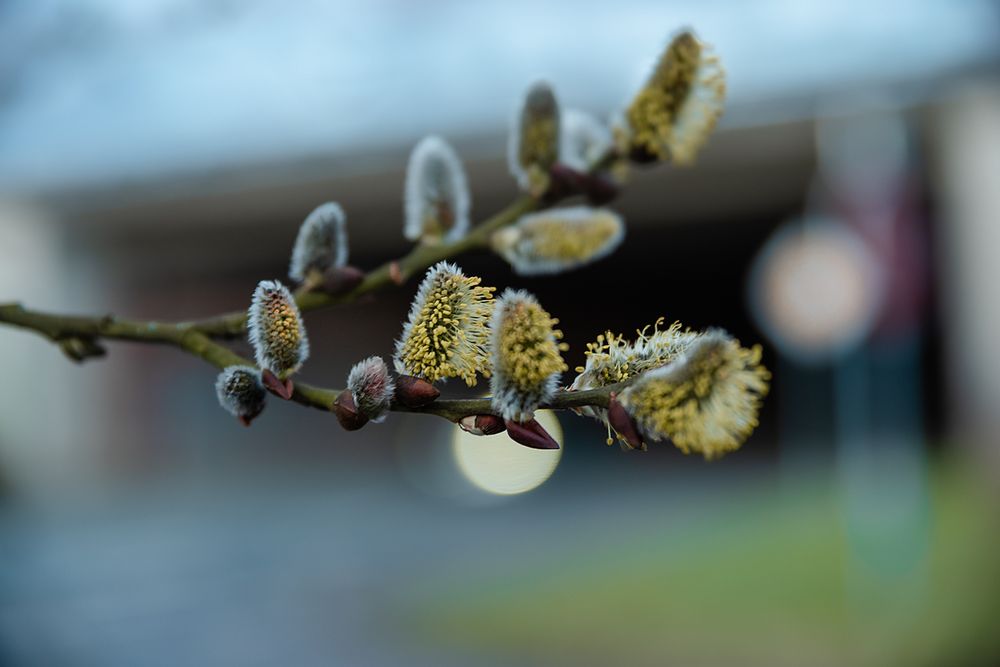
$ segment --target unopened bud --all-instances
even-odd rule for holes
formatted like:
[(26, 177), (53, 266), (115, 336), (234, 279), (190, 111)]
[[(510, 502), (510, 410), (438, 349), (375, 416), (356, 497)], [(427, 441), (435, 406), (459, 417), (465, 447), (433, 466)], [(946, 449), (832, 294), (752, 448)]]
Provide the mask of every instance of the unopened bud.
[(586, 197), (589, 203), (596, 205), (603, 205), (616, 199), (620, 191), (619, 185), (605, 172), (591, 173), (577, 170), (565, 164), (558, 163), (551, 166), (549, 173), (551, 181), (550, 187), (546, 193), (545, 199), (554, 203), (574, 194), (581, 193)]
[(337, 203), (328, 202), (321, 205), (309, 214), (301, 226), (294, 245), (289, 271), (289, 276), (293, 281), (304, 282), (312, 272), (321, 275), (329, 269), (344, 266), (348, 257), (348, 248), (346, 230), (346, 218), (342, 209)]
[(345, 390), (340, 393), (334, 402), (332, 409), (336, 416), (340, 424), (345, 430), (354, 431), (363, 427), (370, 420), (358, 411), (357, 405), (351, 391)]
[(495, 415), (488, 414), (486, 415), (470, 415), (463, 418), (458, 422), (460, 427), (465, 431), (471, 434), (479, 436), (485, 436), (494, 435), (503, 432), (506, 428), (503, 419)]
[(347, 392), (353, 396), (357, 411), (363, 415), (366, 419), (378, 422), (382, 421), (389, 410), (395, 391), (394, 384), (384, 360), (377, 356), (372, 356), (354, 365), (349, 374), (347, 382)]
[(607, 413), (609, 424), (631, 449), (638, 449), (645, 450), (646, 447), (634, 421), (624, 408), (618, 401), (614, 393), (612, 393)]
[(396, 378), (395, 385), (395, 396), (397, 401), (408, 408), (417, 408), (425, 406), (437, 399), (441, 392), (425, 379), (407, 375), (401, 375)]
[(228, 366), (218, 376), (216, 382), (216, 391), (218, 400), (223, 408), (238, 419), (244, 426), (249, 426), (252, 420), (259, 415), (266, 405), (266, 392), (262, 384), (259, 370), (250, 366)]
[(272, 393), (285, 400), (290, 400), (294, 391), (294, 386), (291, 379), (280, 380), (272, 371), (266, 369), (261, 372), (261, 379), (264, 386)]
[(551, 182), (545, 198), (554, 202), (582, 191), (585, 174), (563, 163), (557, 163), (550, 166), (549, 173)]
[(537, 449), (559, 449), (559, 445), (545, 429), (534, 418), (526, 422), (518, 422), (506, 419), (505, 423), (508, 436), (516, 442), (527, 447)]
[(344, 266), (330, 268), (322, 274), (319, 288), (325, 293), (332, 295), (337, 295), (349, 292), (355, 288), (363, 281), (365, 274), (362, 270), (352, 266)]

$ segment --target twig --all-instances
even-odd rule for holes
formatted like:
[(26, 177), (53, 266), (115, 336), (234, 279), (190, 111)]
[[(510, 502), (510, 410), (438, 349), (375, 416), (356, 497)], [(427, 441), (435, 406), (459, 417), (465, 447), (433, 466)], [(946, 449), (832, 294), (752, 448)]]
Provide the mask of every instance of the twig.
[[(342, 295), (330, 295), (315, 291), (297, 294), (296, 300), (301, 311), (308, 311), (331, 305), (353, 302), (365, 295), (393, 287), (440, 261), (452, 258), (477, 248), (486, 247), (493, 232), (514, 222), (527, 213), (555, 203), (552, 199), (544, 201), (527, 196), (521, 196), (501, 211), (472, 229), (467, 236), (454, 242), (435, 245), (420, 244), (402, 258), (388, 262), (367, 273), (362, 281), (356, 288)], [(246, 310), (185, 323), (178, 326), (196, 330), (210, 337), (230, 339), (243, 336), (246, 325)], [(394, 265), (398, 267), (399, 275), (397, 280), (393, 278)]]
[[(67, 341), (76, 340), (95, 342), (101, 340), (119, 340), (172, 346), (198, 357), (219, 369), (234, 365), (254, 365), (252, 361), (242, 357), (196, 328), (186, 325), (120, 319), (112, 316), (92, 317), (58, 315), (29, 310), (16, 303), (0, 304), (0, 322), (33, 331), (60, 345)], [(487, 414), (493, 412), (489, 399), (440, 399), (422, 408), (410, 408), (397, 404), (392, 405), (393, 411), (435, 415), (455, 422), (468, 415)], [(597, 389), (577, 392), (561, 391), (543, 408), (566, 409), (586, 406), (607, 407), (610, 393), (621, 390), (621, 386), (616, 385)], [(292, 400), (306, 406), (329, 411), (341, 390), (324, 388), (296, 381)]]
[[(58, 345), (74, 362), (104, 355), (101, 340), (120, 340), (172, 346), (198, 357), (221, 369), (233, 365), (256, 365), (215, 340), (236, 339), (246, 334), (247, 312), (243, 310), (199, 320), (175, 323), (121, 319), (111, 315), (96, 317), (58, 315), (29, 310), (17, 303), (0, 304), (0, 322), (35, 331)], [(296, 301), (301, 311), (316, 310), (330, 305), (351, 303), (366, 295), (402, 284), (408, 279), (440, 261), (454, 258), (474, 249), (487, 247), (494, 232), (515, 222), (525, 214), (553, 206), (572, 192), (551, 192), (539, 197), (521, 195), (506, 207), (476, 226), (464, 237), (451, 243), (419, 244), (403, 257), (386, 263), (367, 273), (359, 285), (345, 294), (332, 295), (316, 291), (301, 291), (296, 294)], [(469, 415), (493, 413), (489, 399), (440, 399), (422, 408), (410, 408), (397, 404), (391, 410), (435, 415), (454, 421)], [(607, 407), (610, 393), (622, 389), (618, 385), (579, 392), (561, 391), (544, 408), (564, 409), (588, 406)], [(303, 405), (329, 411), (341, 390), (318, 387), (297, 381), (291, 400)], [(603, 168), (606, 158), (594, 163), (592, 171)]]

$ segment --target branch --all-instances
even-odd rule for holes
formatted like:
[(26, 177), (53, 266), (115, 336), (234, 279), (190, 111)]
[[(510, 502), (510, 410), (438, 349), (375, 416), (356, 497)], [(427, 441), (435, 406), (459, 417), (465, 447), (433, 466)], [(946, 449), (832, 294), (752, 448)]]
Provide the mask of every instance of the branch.
[[(80, 361), (87, 356), (100, 356), (103, 352), (78, 357), (66, 350), (66, 342), (73, 341), (94, 345), (101, 340), (119, 340), (172, 346), (195, 356), (220, 369), (233, 365), (255, 366), (254, 362), (235, 353), (200, 330), (189, 325), (119, 319), (113, 316), (95, 317), (57, 315), (30, 310), (17, 303), (0, 304), (0, 322), (35, 332), (59, 345), (75, 360)], [(434, 415), (454, 422), (468, 415), (491, 414), (493, 410), (489, 399), (440, 399), (420, 408), (408, 408), (400, 404), (392, 405), (392, 411)], [(624, 385), (616, 385), (584, 391), (561, 391), (542, 408), (565, 409), (587, 406), (607, 407), (610, 393), (621, 390)], [(329, 411), (341, 390), (320, 387), (296, 381), (292, 400), (305, 406)]]
[[(121, 319), (112, 315), (97, 317), (59, 315), (30, 310), (17, 303), (0, 304), (0, 322), (33, 331), (56, 343), (68, 357), (78, 362), (106, 354), (99, 341), (119, 340), (172, 346), (199, 358), (220, 369), (234, 365), (256, 366), (254, 362), (239, 355), (214, 339), (236, 339), (246, 334), (247, 312), (243, 310), (199, 320), (177, 323)], [(515, 222), (527, 213), (552, 206), (568, 196), (551, 192), (544, 197), (520, 196), (499, 212), (472, 228), (468, 234), (455, 242), (436, 244), (419, 244), (403, 257), (386, 263), (367, 273), (360, 284), (351, 291), (337, 295), (314, 291), (296, 293), (296, 302), (303, 312), (337, 304), (351, 303), (366, 295), (396, 286), (437, 263), (478, 248), (488, 247), (491, 235), (496, 231)], [(394, 403), (392, 411), (435, 415), (453, 421), (472, 415), (494, 413), (489, 399), (439, 399), (426, 406), (413, 409)], [(586, 406), (607, 407), (610, 393), (623, 387), (614, 386), (579, 392), (561, 391), (543, 408), (566, 409)], [(291, 400), (305, 406), (330, 411), (341, 390), (320, 387), (296, 381)]]
[[(336, 220), (312, 217), (332, 213), (329, 204), (319, 208), (303, 223), (291, 273), (303, 283), (294, 298), (300, 312), (348, 302), (402, 283), (438, 263), (477, 248), (489, 248), (494, 234), (528, 214), (580, 194), (596, 207), (613, 201), (625, 181), (628, 164), (689, 163), (714, 127), (725, 97), (725, 76), (717, 57), (688, 30), (672, 39), (653, 73), (626, 111), (627, 123), (606, 127), (594, 120), (577, 120), (576, 137), (603, 154), (589, 162), (590, 148), (580, 148), (571, 159), (561, 160), (562, 115), (551, 86), (540, 81), (529, 88), (514, 127), (517, 151), (513, 164), (521, 188), (528, 192), (454, 242), (421, 242), (404, 256), (365, 273), (344, 265), (343, 212), (335, 204)], [(760, 364), (760, 347), (748, 350), (722, 332), (698, 334), (698, 357), (687, 363), (705, 366), (689, 383), (698, 388), (719, 376), (732, 396), (714, 402), (714, 410), (701, 410), (701, 395), (656, 375), (650, 396), (666, 386), (669, 397), (647, 396), (645, 426), (653, 439), (673, 438), (682, 450), (700, 451), (709, 459), (738, 447), (756, 424), (759, 401), (767, 389), (768, 372)], [(103, 340), (121, 340), (171, 346), (220, 368), (255, 365), (220, 342), (245, 336), (248, 316), (244, 310), (186, 322), (170, 323), (103, 317), (64, 316), (28, 310), (18, 304), (0, 304), (0, 322), (30, 330), (50, 339), (76, 362), (104, 355)], [(253, 340), (264, 365), (263, 382), (273, 393), (310, 407), (336, 412), (341, 425), (350, 431), (361, 426), (348, 416), (369, 418), (344, 391), (291, 382), (284, 376), (297, 368), (306, 353), (300, 318), (283, 284), (259, 283), (252, 312), (272, 321), (265, 334), (293, 352), (286, 362), (267, 359), (261, 340)], [(513, 235), (528, 244), (533, 224), (536, 231), (549, 221), (551, 245), (591, 248), (579, 256), (529, 251), (566, 269), (602, 257), (622, 240), (622, 221), (608, 211), (589, 239), (573, 225), (582, 221), (566, 212), (562, 220), (531, 218)], [(432, 204), (437, 210), (432, 215), (408, 205), (421, 232), (406, 235), (437, 239), (442, 228), (465, 233), (468, 191), (459, 162), (450, 149), (427, 139), (413, 151), (411, 163), (430, 145), (447, 169), (456, 170), (448, 188), (461, 193)], [(611, 397), (628, 383), (581, 391), (559, 390), (544, 409), (607, 408), (607, 424), (630, 449), (646, 448), (630, 408)], [(530, 332), (530, 342), (498, 346), (493, 353), (519, 355), (518, 364), (542, 368), (547, 359), (564, 368), (549, 314), (523, 296), (524, 322), (512, 320), (511, 329), (519, 335)], [(450, 359), (458, 345), (439, 332), (456, 322), (470, 323), (480, 335), (488, 317), (472, 308), (431, 301), (427, 318), (436, 347), (421, 341), (414, 354), (423, 359)], [(395, 403), (390, 410), (430, 414), (457, 422), (466, 416), (494, 415), (491, 399), (442, 399), (414, 409)], [(545, 448), (558, 445), (530, 417), (528, 406), (506, 405), (503, 415), (529, 416), (528, 421), (504, 419), (509, 436), (521, 444)], [(314, 249), (339, 251), (339, 262), (313, 258), (300, 263), (316, 230), (334, 239)], [(396, 385), (399, 402), (418, 403), (412, 382), (409, 388)], [(495, 250), (519, 270), (518, 255), (499, 242)], [(385, 393), (390, 387), (384, 362), (379, 362), (379, 386)], [(481, 425), (494, 419), (476, 419), (470, 430), (488, 432), (496, 427)], [(220, 394), (224, 408), (228, 397), (230, 376), (224, 376)], [(263, 305), (260, 296), (270, 288), (277, 296)], [(332, 233), (312, 226), (311, 220), (332, 226)], [(251, 418), (236, 406), (231, 411), (246, 422)], [(672, 363), (665, 347), (657, 362)], [(730, 418), (717, 414), (730, 407), (738, 413)], [(649, 343), (643, 329), (635, 345)], [(391, 397), (379, 395), (379, 411)], [(437, 391), (420, 386), (424, 398)], [(546, 380), (558, 370), (544, 371), (539, 375)], [(250, 393), (260, 398), (254, 378)], [(687, 422), (676, 427), (671, 424), (682, 416)], [(357, 373), (349, 382), (356, 394)], [(314, 283), (322, 284), (327, 292), (315, 291)], [(438, 168), (425, 159), (424, 168)], [(453, 216), (460, 210), (460, 228)]]
[[(543, 200), (527, 196), (521, 196), (501, 211), (471, 229), (468, 235), (454, 242), (435, 245), (420, 244), (402, 258), (386, 263), (366, 274), (361, 283), (351, 291), (336, 296), (314, 291), (296, 294), (296, 301), (301, 311), (313, 310), (331, 305), (354, 302), (365, 295), (398, 285), (440, 261), (452, 258), (474, 249), (488, 246), (490, 236), (496, 231), (515, 222), (525, 214), (556, 203), (555, 197)], [(245, 333), (247, 316), (244, 310), (182, 324), (186, 328), (195, 330), (210, 337), (231, 339), (240, 337)]]

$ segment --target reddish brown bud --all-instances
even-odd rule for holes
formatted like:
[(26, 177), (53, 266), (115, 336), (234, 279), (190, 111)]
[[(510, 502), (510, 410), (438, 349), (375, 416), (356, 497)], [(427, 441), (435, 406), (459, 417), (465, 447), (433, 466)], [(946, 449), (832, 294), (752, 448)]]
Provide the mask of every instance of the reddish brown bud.
[(345, 430), (352, 431), (358, 430), (368, 422), (368, 418), (358, 412), (357, 406), (352, 392), (346, 390), (340, 392), (337, 398), (332, 405), (332, 410), (335, 414), (340, 424)]
[(557, 200), (581, 191), (586, 175), (562, 163), (555, 163), (549, 168), (550, 184), (546, 194), (546, 198), (552, 200)]
[(527, 447), (538, 449), (559, 449), (559, 445), (543, 427), (534, 419), (521, 423), (510, 420), (505, 421), (508, 436), (514, 441)]
[(397, 401), (408, 408), (418, 408), (427, 405), (438, 398), (440, 391), (429, 382), (424, 379), (408, 375), (401, 375), (396, 380), (395, 384), (396, 388), (395, 395)]
[(483, 432), (484, 435), (491, 435), (498, 434), (506, 430), (503, 419), (495, 415), (477, 415), (475, 421), (475, 427)]
[(331, 267), (324, 272), (319, 288), (325, 293), (333, 295), (345, 293), (351, 291), (363, 281), (365, 274), (362, 270), (352, 266), (343, 266), (339, 267)]
[(632, 449), (639, 449), (645, 451), (646, 447), (634, 421), (621, 404), (618, 402), (614, 393), (611, 396), (608, 409), (608, 421), (611, 426), (616, 432), (628, 445)]
[(285, 400), (290, 400), (294, 391), (294, 387), (291, 379), (280, 380), (271, 370), (264, 369), (261, 374), (261, 380), (265, 387), (272, 393)]
[(564, 164), (556, 163), (550, 169), (551, 184), (546, 194), (547, 199), (555, 201), (577, 193), (583, 193), (592, 205), (603, 205), (616, 199), (619, 193), (619, 186), (606, 174), (600, 173), (594, 174), (578, 171)]
[(483, 415), (470, 415), (463, 418), (458, 422), (460, 427), (465, 431), (475, 435), (489, 436), (503, 432), (506, 428), (502, 419), (496, 415), (488, 414)]

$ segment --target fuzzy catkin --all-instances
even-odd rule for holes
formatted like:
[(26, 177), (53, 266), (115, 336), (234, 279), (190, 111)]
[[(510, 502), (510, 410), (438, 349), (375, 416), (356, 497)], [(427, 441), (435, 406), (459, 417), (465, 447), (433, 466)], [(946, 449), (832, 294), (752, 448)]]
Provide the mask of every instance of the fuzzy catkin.
[(427, 243), (453, 242), (465, 236), (469, 228), (471, 198), (464, 168), (457, 154), (447, 142), (437, 136), (429, 136), (419, 142), (411, 154), (407, 168), (404, 198), (405, 225), (404, 234), (407, 239), (414, 241), (421, 240)]
[(278, 281), (261, 281), (255, 290), (248, 315), (248, 332), (258, 366), (283, 378), (296, 372), (309, 356), (309, 345), (301, 315), (292, 295), (286, 287)]
[(560, 342), (563, 333), (554, 327), (558, 322), (543, 309), (534, 296), (522, 290), (507, 289), (497, 301), (491, 323), (492, 371), (491, 384), (491, 400), (494, 410), (504, 418), (518, 422), (530, 421), (537, 407), (555, 394), (561, 374), (567, 367), (560, 353), (566, 346)]

